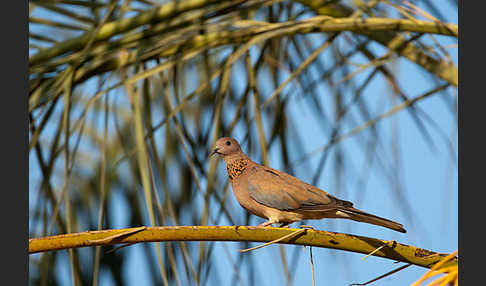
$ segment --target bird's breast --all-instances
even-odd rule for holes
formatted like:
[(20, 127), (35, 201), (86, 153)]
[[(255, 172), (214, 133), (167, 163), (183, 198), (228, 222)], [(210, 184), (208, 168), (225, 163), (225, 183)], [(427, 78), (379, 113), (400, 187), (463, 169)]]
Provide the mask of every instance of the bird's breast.
[(230, 181), (232, 186), (233, 192), (238, 203), (247, 211), (262, 218), (266, 218), (265, 214), (263, 210), (263, 206), (259, 204), (251, 198), (250, 193), (245, 182), (244, 175), (236, 178)]

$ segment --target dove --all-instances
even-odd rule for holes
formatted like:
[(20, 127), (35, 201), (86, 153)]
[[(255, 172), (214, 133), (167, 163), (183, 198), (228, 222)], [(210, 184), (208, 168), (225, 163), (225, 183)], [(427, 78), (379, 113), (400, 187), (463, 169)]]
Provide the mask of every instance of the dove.
[(234, 195), (241, 206), (247, 211), (267, 220), (257, 226), (266, 227), (277, 223), (281, 227), (285, 227), (292, 223), (307, 219), (340, 218), (382, 226), (403, 233), (407, 232), (401, 224), (354, 208), (352, 202), (339, 199), (328, 193), (293, 176), (281, 171), (258, 164), (247, 157), (236, 140), (229, 137), (222, 137), (217, 140), (211, 153), (210, 157), (216, 154), (222, 157), (226, 165), (227, 173)]

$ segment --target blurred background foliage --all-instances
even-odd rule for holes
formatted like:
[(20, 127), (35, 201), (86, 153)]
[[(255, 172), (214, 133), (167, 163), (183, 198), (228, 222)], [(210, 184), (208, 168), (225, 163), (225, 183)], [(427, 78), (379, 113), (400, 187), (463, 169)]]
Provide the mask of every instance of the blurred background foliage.
[[(256, 225), (260, 219), (248, 215), (236, 204), (220, 161), (206, 157), (213, 143), (219, 136), (235, 136), (248, 155), (256, 161), (287, 171), (323, 188), (345, 199), (355, 192), (358, 200), (367, 196), (346, 182), (350, 178), (364, 186), (371, 171), (383, 177), (394, 201), (400, 201), (397, 213), (408, 222), (415, 221), (401, 176), (400, 145), (395, 133), (379, 124), (398, 112), (407, 113), (422, 138), (432, 150), (445, 143), (452, 172), (456, 172), (456, 131), (445, 130), (418, 102), (432, 96), (439, 96), (449, 117), (457, 121), (457, 27), (444, 25), (449, 21), (438, 6), (443, 1), (306, 1), (251, 0), (223, 1), (200, 0), (168, 1), (144, 0), (29, 0), (29, 128), (30, 175), (29, 238), (70, 232), (149, 225)], [(155, 285), (214, 285), (225, 270), (231, 272), (233, 284), (259, 285), (252, 255), (237, 256), (224, 245), (224, 252), (214, 251), (214, 243), (179, 243), (136, 245), (149, 272), (149, 280)], [(106, 249), (97, 248), (40, 254), (30, 256), (29, 279), (31, 285), (59, 285), (70, 279), (77, 285), (127, 285), (127, 249), (106, 254)], [(280, 246), (281, 273), (289, 285), (296, 279), (293, 264), (303, 252)], [(428, 89), (420, 94), (410, 92), (407, 76), (399, 67), (404, 60), (431, 83)], [(381, 26), (373, 22), (375, 18), (409, 20), (410, 26)], [(324, 187), (321, 180), (325, 169), (331, 176)], [(353, 158), (357, 152), (364, 158), (359, 167)], [(351, 147), (343, 144), (351, 138), (358, 140)], [(356, 25), (362, 19), (370, 19), (368, 24)], [(457, 1), (445, 1), (457, 9)], [(320, 136), (327, 140), (309, 143)]]

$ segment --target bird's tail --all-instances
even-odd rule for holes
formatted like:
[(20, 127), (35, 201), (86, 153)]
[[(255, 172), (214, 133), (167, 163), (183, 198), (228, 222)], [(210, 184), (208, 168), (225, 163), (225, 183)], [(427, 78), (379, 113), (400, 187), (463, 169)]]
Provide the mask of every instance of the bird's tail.
[(339, 210), (343, 212), (347, 215), (349, 215), (349, 218), (356, 221), (368, 223), (385, 227), (399, 232), (407, 233), (402, 224), (393, 221), (374, 215), (362, 211), (351, 207), (345, 208)]

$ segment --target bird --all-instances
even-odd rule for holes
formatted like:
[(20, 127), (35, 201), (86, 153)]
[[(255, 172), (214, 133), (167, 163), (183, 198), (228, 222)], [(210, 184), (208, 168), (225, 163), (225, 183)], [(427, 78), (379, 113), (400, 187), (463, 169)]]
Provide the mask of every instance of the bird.
[(400, 223), (371, 214), (362, 211), (353, 207), (353, 203), (336, 197), (287, 173), (254, 162), (243, 152), (237, 140), (230, 137), (222, 137), (216, 141), (213, 149), (210, 153), (210, 157), (216, 154), (222, 158), (226, 165), (227, 174), (234, 194), (239, 204), (247, 211), (267, 220), (257, 226), (265, 227), (277, 224), (281, 227), (287, 227), (292, 223), (307, 219), (340, 218), (382, 226), (399, 232), (406, 233), (405, 228)]

